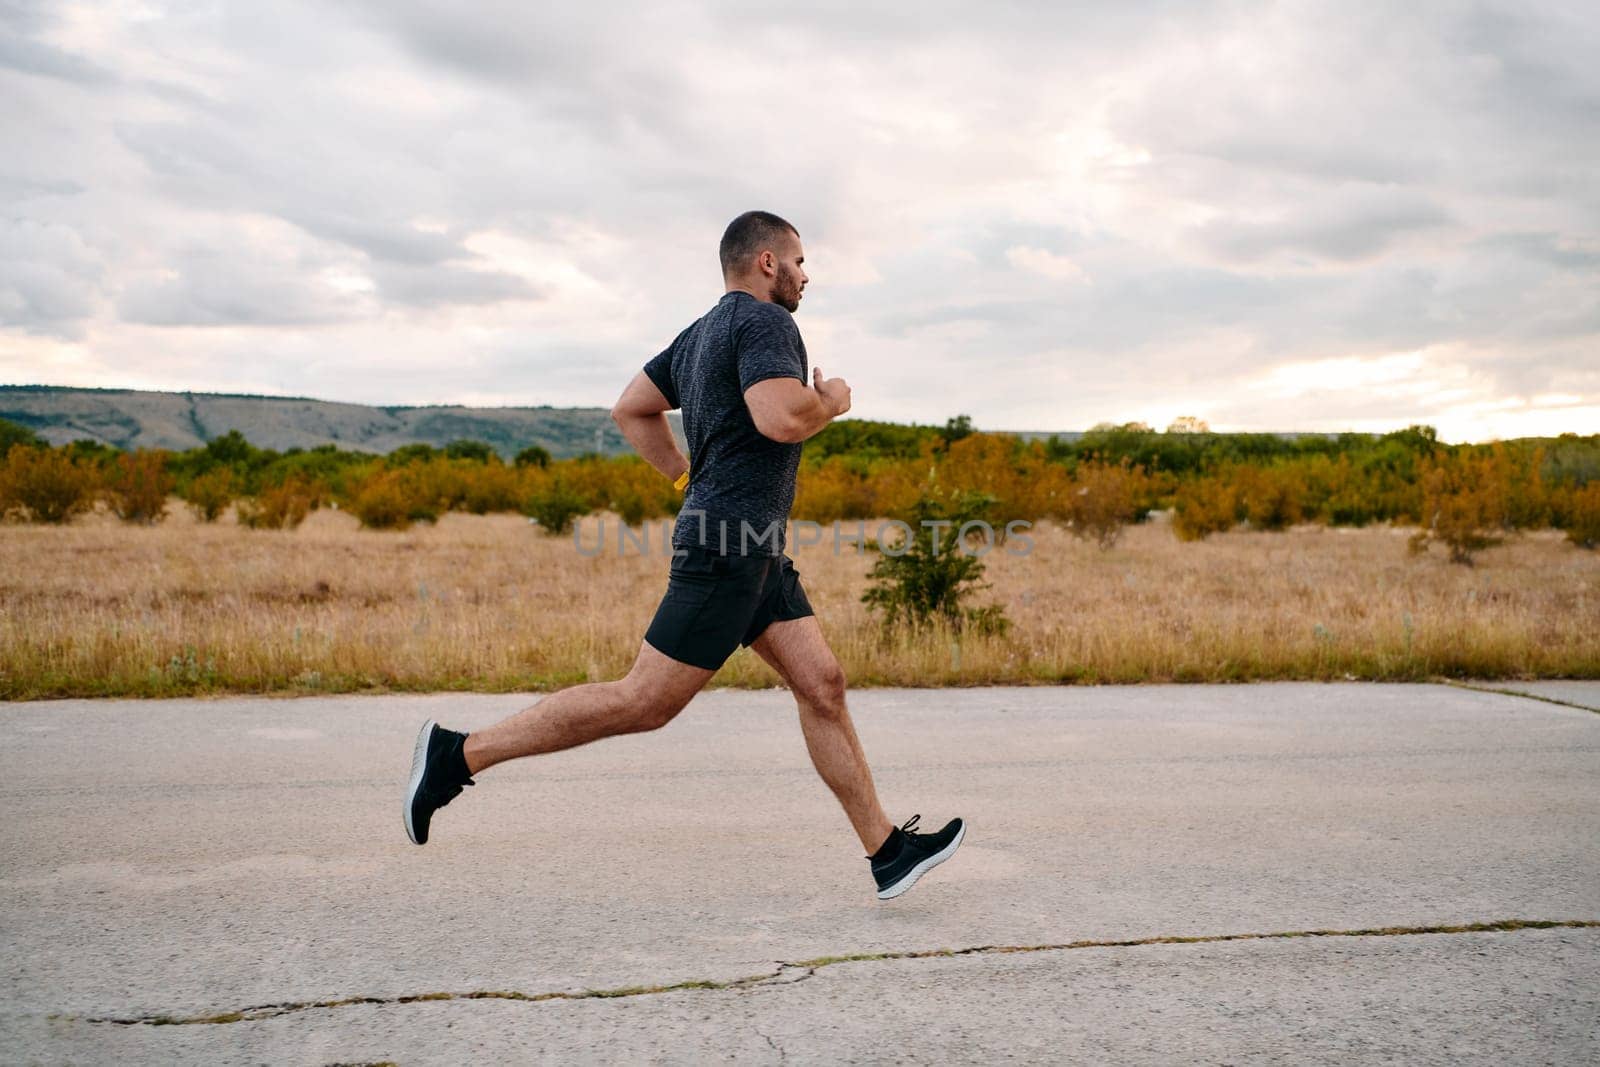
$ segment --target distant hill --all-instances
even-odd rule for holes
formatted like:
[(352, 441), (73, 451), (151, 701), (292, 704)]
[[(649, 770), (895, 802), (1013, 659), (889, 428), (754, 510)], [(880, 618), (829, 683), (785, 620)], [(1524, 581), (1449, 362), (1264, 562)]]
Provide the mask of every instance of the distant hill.
[[(616, 454), (632, 451), (603, 408), (404, 406), (377, 407), (304, 398), (191, 392), (182, 393), (26, 385), (0, 385), (0, 417), (27, 427), (54, 446), (85, 438), (119, 448), (192, 449), (235, 429), (255, 446), (279, 450), (332, 444), (342, 449), (385, 454), (411, 442), (439, 446), (466, 437), (489, 444), (508, 460), (528, 445), (541, 445), (558, 459), (589, 451)], [(683, 440), (679, 414), (672, 411), (668, 419), (681, 444)]]
[[(370, 406), (305, 398), (198, 392), (168, 392), (33, 385), (0, 385), (0, 417), (27, 427), (54, 446), (85, 438), (121, 449), (158, 448), (179, 451), (196, 448), (234, 429), (255, 446), (279, 451), (333, 444), (341, 449), (386, 454), (406, 444), (424, 443), (438, 447), (463, 437), (488, 443), (506, 460), (530, 445), (542, 446), (558, 459), (589, 452), (612, 455), (632, 452), (603, 408), (416, 406)], [(681, 447), (685, 445), (679, 412), (667, 416)], [(1048, 438), (1052, 431), (1016, 432), (1024, 440)], [(1081, 432), (1055, 432), (1064, 443), (1078, 440)]]

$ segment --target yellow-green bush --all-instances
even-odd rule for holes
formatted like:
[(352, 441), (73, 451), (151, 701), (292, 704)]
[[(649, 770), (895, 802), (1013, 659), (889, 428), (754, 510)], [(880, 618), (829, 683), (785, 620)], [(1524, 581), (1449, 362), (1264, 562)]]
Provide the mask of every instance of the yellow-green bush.
[(119, 454), (106, 483), (107, 498), (114, 512), (125, 522), (151, 525), (165, 517), (168, 496), (173, 487), (174, 479), (167, 470), (165, 452), (150, 450), (138, 450)]
[(1222, 479), (1215, 476), (1202, 476), (1180, 484), (1175, 493), (1173, 521), (1174, 532), (1179, 539), (1186, 541), (1201, 540), (1213, 533), (1227, 532), (1238, 523), (1238, 505), (1234, 489)]
[(1265, 467), (1238, 464), (1229, 467), (1223, 476), (1230, 485), (1238, 510), (1253, 529), (1281, 530), (1300, 521), (1302, 517), (1303, 480), (1292, 466), (1280, 465)]
[(666, 516), (673, 513), (682, 499), (670, 481), (639, 457), (624, 457), (608, 464), (608, 474), (605, 480), (607, 500), (605, 506), (617, 514), (625, 524), (638, 525), (647, 520)]
[(851, 461), (849, 457), (836, 455), (815, 466), (803, 467), (798, 475), (795, 500), (792, 513), (796, 519), (825, 524), (841, 520), (873, 517), (879, 513), (874, 510), (875, 493), (869, 465)]
[(210, 471), (192, 478), (182, 494), (192, 510), (201, 521), (208, 523), (215, 521), (235, 498), (237, 490), (236, 477), (229, 467), (216, 467)]
[(296, 474), (278, 485), (265, 488), (253, 498), (241, 499), (235, 509), (239, 523), (252, 528), (279, 529), (296, 529), (326, 495), (324, 489), (317, 483)]
[(1413, 548), (1425, 548), (1428, 540), (1439, 540), (1449, 548), (1451, 562), (1471, 565), (1474, 552), (1497, 543), (1508, 518), (1508, 489), (1507, 468), (1500, 454), (1464, 451), (1440, 453), (1424, 461), (1420, 476), (1422, 496), (1423, 530), (1413, 542)]
[(1028, 484), (1031, 469), (1039, 466), (1036, 454), (1023, 449), (1011, 436), (977, 433), (971, 433), (950, 443), (938, 467), (938, 484), (947, 492), (980, 492), (994, 498), (993, 514), (1007, 518), (1032, 517), (1020, 515), (1026, 499), (1031, 496)]
[(1147, 479), (1143, 469), (1125, 459), (1115, 464), (1096, 461), (1080, 463), (1071, 483), (1063, 510), (1073, 533), (1082, 538), (1094, 540), (1102, 549), (1111, 549), (1120, 537), (1124, 526), (1137, 518), (1137, 500)]
[(349, 511), (356, 516), (363, 526), (375, 529), (405, 530), (418, 521), (434, 522), (443, 509), (441, 493), (441, 478), (433, 463), (408, 465), (394, 469), (379, 469), (357, 486), (347, 505)]
[(0, 515), (16, 513), (29, 521), (41, 523), (63, 523), (92, 506), (97, 484), (96, 472), (89, 465), (77, 462), (66, 451), (16, 444), (9, 449), (0, 468)]
[(1562, 500), (1560, 522), (1568, 540), (1582, 548), (1589, 549), (1600, 547), (1600, 481), (1594, 481), (1580, 488), (1569, 489)]
[(474, 514), (515, 511), (521, 495), (522, 481), (518, 469), (506, 466), (495, 458), (462, 473), (460, 508)]
[(1497, 475), (1505, 487), (1505, 524), (1514, 529), (1542, 528), (1548, 526), (1552, 518), (1552, 499), (1544, 480), (1542, 471), (1545, 464), (1545, 450), (1541, 448), (1516, 452), (1507, 449), (1503, 443), (1496, 443), (1491, 449)]

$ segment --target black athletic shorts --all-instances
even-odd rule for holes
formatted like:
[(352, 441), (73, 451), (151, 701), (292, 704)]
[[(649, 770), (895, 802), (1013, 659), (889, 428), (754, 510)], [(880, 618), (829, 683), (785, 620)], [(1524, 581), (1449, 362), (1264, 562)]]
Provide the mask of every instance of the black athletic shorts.
[(790, 557), (724, 555), (703, 547), (687, 546), (673, 556), (668, 587), (644, 638), (651, 646), (673, 659), (706, 669), (717, 670), (739, 645), (751, 645), (772, 622), (802, 618), (814, 614)]

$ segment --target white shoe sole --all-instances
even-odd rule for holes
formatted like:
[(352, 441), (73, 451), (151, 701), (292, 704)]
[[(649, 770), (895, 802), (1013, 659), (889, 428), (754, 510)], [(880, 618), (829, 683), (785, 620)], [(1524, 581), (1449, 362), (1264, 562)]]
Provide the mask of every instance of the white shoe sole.
[(877, 898), (881, 900), (892, 899), (906, 892), (929, 870), (951, 857), (964, 838), (967, 826), (964, 819), (962, 825), (952, 842), (939, 852), (928, 857), (915, 866), (902, 880), (887, 888), (878, 891)]
[(430, 718), (423, 725), (418, 735), (415, 745), (411, 775), (404, 799), (403, 818), (406, 831), (413, 844), (423, 844), (418, 840), (414, 829), (412, 815), (415, 797), (421, 783), (425, 768), (429, 739), (436, 722)]

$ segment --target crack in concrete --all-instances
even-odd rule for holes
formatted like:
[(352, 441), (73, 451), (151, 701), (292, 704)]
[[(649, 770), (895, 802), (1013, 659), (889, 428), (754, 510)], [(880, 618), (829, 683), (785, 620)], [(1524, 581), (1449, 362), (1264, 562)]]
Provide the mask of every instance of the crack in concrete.
[(1136, 939), (1088, 940), (1036, 945), (987, 945), (956, 949), (909, 950), (819, 957), (801, 961), (777, 961), (777, 971), (722, 981), (699, 979), (659, 985), (646, 985), (576, 991), (554, 991), (531, 994), (513, 990), (484, 990), (464, 992), (437, 992), (389, 996), (356, 996), (330, 1000), (263, 1004), (212, 1015), (178, 1016), (162, 1014), (125, 1017), (50, 1014), (49, 1020), (131, 1026), (214, 1025), (263, 1020), (305, 1011), (364, 1005), (382, 1006), (456, 1000), (501, 1000), (525, 1002), (622, 998), (692, 990), (738, 990), (794, 984), (814, 976), (818, 969), (844, 963), (1060, 951), (1094, 948), (1127, 948), (1156, 945), (1181, 945), (1304, 938), (1406, 936), (1430, 934), (1462, 934), (1560, 928), (1600, 928), (1600, 920), (1549, 920), (1507, 919), (1490, 922), (1426, 926), (1395, 926), (1358, 929), (1330, 929), (1189, 936), (1167, 935)]
[(774, 1040), (771, 1036), (758, 1029), (754, 1029), (757, 1035), (762, 1037), (771, 1048), (778, 1053), (780, 1064), (785, 1063), (787, 1058), (785, 1050), (779, 1045)]
[(1557, 698), (1513, 689), (1473, 684), (1452, 679), (1444, 678), (1438, 680), (1443, 684), (1463, 690), (1516, 697), (1600, 714), (1600, 708)]

